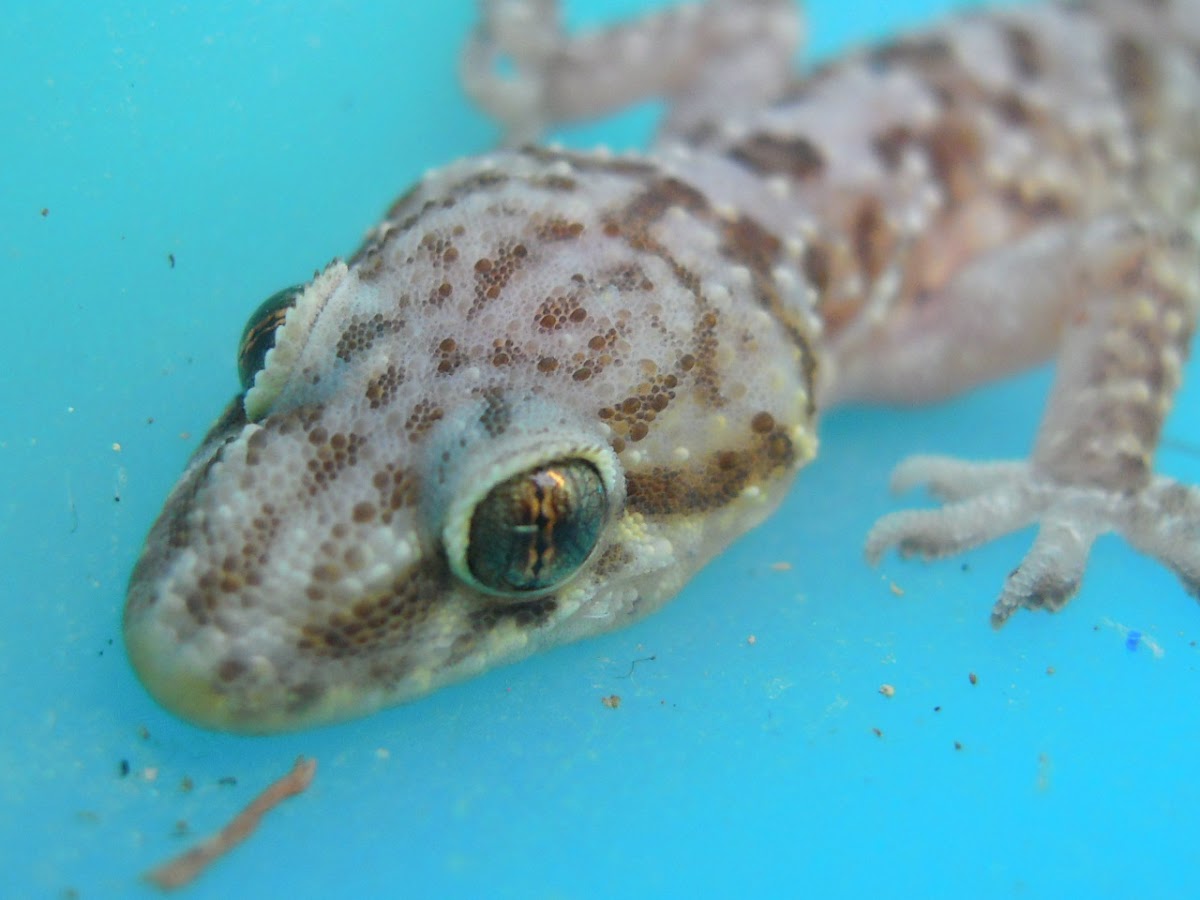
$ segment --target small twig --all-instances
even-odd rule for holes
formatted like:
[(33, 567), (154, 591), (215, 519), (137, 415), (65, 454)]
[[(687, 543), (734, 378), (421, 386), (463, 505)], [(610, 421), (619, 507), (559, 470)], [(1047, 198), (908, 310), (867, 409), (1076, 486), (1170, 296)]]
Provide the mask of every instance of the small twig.
[(299, 757), (291, 771), (273, 783), (254, 799), (220, 831), (197, 846), (146, 873), (145, 878), (160, 889), (171, 890), (185, 886), (199, 876), (206, 867), (251, 835), (258, 826), (263, 816), (288, 798), (304, 791), (312, 781), (316, 768), (316, 761)]
[(656, 659), (656, 655), (652, 655), (647, 657), (632, 660), (629, 671), (624, 675), (618, 675), (617, 678), (630, 678), (633, 674), (637, 664), (642, 662), (655, 661)]

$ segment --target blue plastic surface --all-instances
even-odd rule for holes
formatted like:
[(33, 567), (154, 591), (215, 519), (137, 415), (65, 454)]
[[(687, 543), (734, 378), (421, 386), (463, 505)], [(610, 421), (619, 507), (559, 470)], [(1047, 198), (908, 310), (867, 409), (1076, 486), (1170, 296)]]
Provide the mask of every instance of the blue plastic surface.
[[(1111, 538), (1098, 545), (1081, 596), (1058, 616), (1019, 614), (998, 634), (988, 628), (988, 608), (1030, 539), (1026, 533), (934, 566), (889, 559), (876, 571), (861, 560), (862, 537), (876, 516), (898, 505), (885, 491), (890, 466), (911, 451), (944, 451), (982, 458), (1025, 453), (1050, 375), (1037, 372), (926, 410), (839, 412), (824, 423), (823, 450), (774, 519), (707, 569), (662, 613), (631, 629), (555, 651), (360, 721), (289, 736), (250, 739), (205, 732), (170, 717), (146, 696), (124, 660), (119, 627), (125, 581), (146, 531), (190, 451), (236, 387), (232, 353), (245, 317), (262, 298), (355, 247), (360, 234), (423, 169), (490, 146), (496, 132), (467, 106), (454, 80), (455, 55), (473, 17), (470, 3), (75, 3), (17, 4), (0, 18), (6, 89), (0, 93), (0, 264), (3, 275), (0, 393), (0, 896), (84, 898), (151, 894), (139, 874), (217, 828), (301, 754), (320, 760), (313, 787), (269, 816), (258, 833), (201, 879), (191, 896), (620, 897), (655, 896), (1197, 896), (1200, 795), (1196, 771), (1199, 609), (1170, 575)], [(954, 3), (838, 4), (810, 3), (810, 44), (825, 53)], [(1182, 393), (1160, 464), (1169, 473), (1200, 482), (1198, 385)], [(637, 145), (647, 137), (652, 109), (564, 133), (569, 142)], [(630, 11), (643, 3), (572, 3), (577, 24)]]

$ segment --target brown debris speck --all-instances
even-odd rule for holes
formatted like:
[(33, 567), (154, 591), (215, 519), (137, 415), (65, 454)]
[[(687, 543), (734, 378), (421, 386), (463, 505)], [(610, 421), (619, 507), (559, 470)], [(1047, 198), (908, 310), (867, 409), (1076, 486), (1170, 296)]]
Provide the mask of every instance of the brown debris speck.
[(600, 698), (601, 702), (606, 708), (615, 709), (619, 708), (621, 701), (621, 696), (614, 694)]
[(896, 692), (894, 686), (888, 683), (884, 683), (879, 688), (879, 693), (885, 697), (890, 698), (894, 696)]

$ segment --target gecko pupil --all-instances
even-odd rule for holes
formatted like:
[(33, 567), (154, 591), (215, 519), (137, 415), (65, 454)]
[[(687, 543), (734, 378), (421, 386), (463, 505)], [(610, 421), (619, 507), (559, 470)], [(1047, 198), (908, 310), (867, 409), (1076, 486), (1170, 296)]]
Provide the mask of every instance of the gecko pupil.
[(471, 518), (466, 562), (472, 576), (483, 586), (499, 592), (522, 593), (545, 590), (560, 584), (576, 572), (594, 550), (605, 522), (607, 507), (606, 493), (599, 473), (591, 463), (577, 459), (560, 460), (522, 472), (496, 485), (476, 507)]
[(292, 286), (270, 296), (259, 306), (249, 318), (239, 341), (238, 354), (238, 374), (243, 391), (251, 387), (258, 372), (264, 366), (266, 354), (274, 347), (277, 328), (282, 324), (287, 313), (303, 290), (303, 286)]

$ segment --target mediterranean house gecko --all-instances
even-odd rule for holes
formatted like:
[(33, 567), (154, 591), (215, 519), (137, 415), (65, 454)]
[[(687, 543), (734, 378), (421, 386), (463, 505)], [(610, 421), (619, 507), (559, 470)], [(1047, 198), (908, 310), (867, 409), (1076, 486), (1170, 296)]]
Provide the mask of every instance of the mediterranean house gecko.
[[(1102, 0), (963, 15), (936, 30), (853, 55), (796, 80), (790, 67), (799, 36), (798, 12), (788, 0), (709, 0), (587, 35), (566, 36), (554, 0), (492, 0), (463, 58), (467, 91), (507, 126), (510, 148), (435, 170), (397, 201), (352, 257), (269, 299), (248, 322), (238, 357), (243, 387), (197, 450), (151, 531), (130, 582), (124, 625), (129, 656), (148, 690), (168, 708), (206, 726), (261, 733), (368, 713), (547, 646), (619, 627), (663, 605), (711, 558), (773, 511), (796, 471), (815, 455), (817, 411), (854, 401), (928, 401), (1053, 356), (1057, 375), (1029, 460), (979, 463), (923, 456), (899, 464), (896, 486), (927, 485), (945, 506), (886, 515), (867, 536), (867, 554), (950, 555), (1033, 523), (1040, 526), (1030, 552), (1006, 582), (991, 616), (999, 625), (1018, 607), (1058, 609), (1078, 590), (1093, 539), (1110, 530), (1175, 571), (1192, 594), (1200, 590), (1200, 491), (1153, 473), (1152, 457), (1181, 374), (1200, 304), (1200, 1)], [(654, 148), (642, 155), (573, 152), (529, 143), (550, 123), (595, 115), (648, 96), (666, 97), (669, 109)]]

